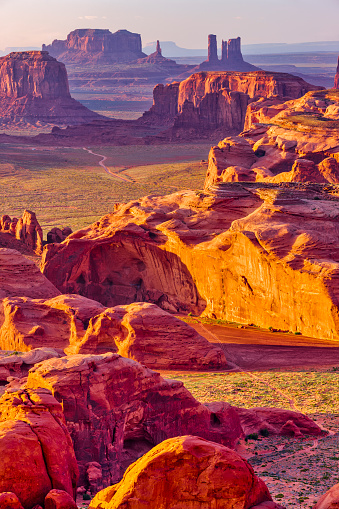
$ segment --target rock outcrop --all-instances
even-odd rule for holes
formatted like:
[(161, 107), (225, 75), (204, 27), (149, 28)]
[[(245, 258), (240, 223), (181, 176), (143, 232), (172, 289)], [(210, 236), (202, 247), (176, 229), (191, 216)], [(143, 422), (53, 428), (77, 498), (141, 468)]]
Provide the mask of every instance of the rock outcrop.
[(0, 248), (0, 299), (20, 295), (26, 296), (32, 298), (37, 298), (48, 299), (56, 296), (60, 294), (56, 287), (44, 276), (41, 273), (35, 263), (21, 254), (16, 250), (4, 248)]
[(65, 227), (61, 229), (56, 227), (52, 228), (47, 234), (47, 243), (60, 243), (64, 241), (72, 232), (72, 229), (69, 227)]
[(27, 210), (25, 210), (22, 217), (19, 219), (15, 217), (11, 219), (7, 214), (1, 216), (0, 221), (0, 232), (7, 233), (14, 236), (24, 244), (33, 252), (40, 255), (42, 253), (43, 241), (43, 234), (42, 229), (36, 217), (35, 213)]
[(99, 355), (73, 355), (59, 359), (50, 359), (39, 364), (30, 370), (27, 382), (27, 388), (43, 387), (51, 390), (58, 401), (63, 402), (64, 415), (74, 444), (74, 448), (80, 471), (80, 484), (89, 487), (87, 470), (96, 462), (102, 467), (102, 484), (106, 486), (120, 480), (127, 466), (154, 446), (165, 439), (185, 434), (193, 434), (222, 444), (232, 448), (243, 435), (238, 415), (227, 403), (222, 403), (213, 411), (198, 402), (184, 387), (182, 382), (162, 379), (159, 374), (146, 368), (135, 362), (113, 353)]
[(272, 501), (268, 489), (262, 480), (255, 475), (251, 466), (235, 452), (218, 444), (193, 436), (183, 436), (164, 441), (130, 467), (126, 472), (121, 482), (98, 493), (90, 505), (90, 509), (108, 509), (128, 507), (134, 505), (137, 499), (138, 508), (145, 509), (150, 506), (171, 509), (175, 507), (182, 509), (188, 509), (192, 507), (199, 509), (210, 507), (229, 509), (235, 508), (246, 509), (265, 501)]
[(249, 63), (244, 61), (241, 51), (241, 39), (240, 37), (226, 41), (222, 41), (221, 50), (221, 60), (219, 60), (217, 50), (217, 40), (216, 35), (210, 34), (208, 37), (208, 57), (206, 61), (202, 62), (195, 70), (221, 71), (231, 71), (246, 72), (259, 70), (259, 68)]
[(339, 206), (336, 185), (328, 184), (246, 182), (242, 183), (220, 183), (202, 192), (186, 191), (163, 197), (148, 197), (117, 207), (115, 212), (104, 217), (87, 229), (72, 234), (63, 244), (45, 246), (43, 256), (43, 273), (64, 293), (78, 293), (109, 306), (140, 301), (152, 302), (167, 310), (206, 315), (242, 323), (253, 323), (266, 328), (273, 326), (284, 330), (297, 331), (312, 337), (335, 339), (339, 337), (338, 304), (338, 222)]
[(339, 56), (338, 59), (338, 63), (337, 67), (336, 72), (334, 83), (334, 87), (335, 89), (339, 89)]
[(75, 63), (77, 64), (125, 62), (130, 62), (147, 56), (142, 51), (141, 38), (139, 34), (130, 32), (126, 30), (120, 30), (114, 33), (111, 32), (107, 29), (76, 29), (68, 34), (66, 40), (55, 40), (49, 45), (43, 45), (41, 50), (49, 52), (49, 54), (67, 64)]
[(78, 469), (70, 436), (66, 427), (61, 405), (54, 398), (50, 392), (43, 389), (37, 389), (6, 393), (0, 398), (0, 453), (1, 457), (0, 472), (0, 492), (14, 492), (25, 509), (30, 509), (36, 505), (43, 505), (45, 498), (52, 488), (66, 491), (70, 496), (75, 497), (78, 477)]
[(336, 484), (331, 488), (320, 498), (316, 504), (313, 509), (337, 509), (339, 505), (339, 484)]
[(70, 96), (66, 69), (63, 63), (59, 62), (45, 51), (30, 51), (26, 52), (16, 52), (0, 58), (0, 111), (1, 123), (11, 123), (23, 120), (32, 123), (41, 122), (50, 124), (65, 125), (78, 124), (101, 118), (101, 116), (91, 111)]
[(311, 419), (302, 413), (278, 408), (249, 408), (251, 409), (233, 407), (238, 413), (243, 430), (246, 436), (253, 433), (260, 434), (264, 429), (271, 435), (288, 435), (298, 437), (310, 435), (313, 436), (321, 436), (326, 433)]
[(187, 136), (187, 127), (201, 132), (222, 129), (239, 133), (244, 127), (246, 116), (247, 106), (251, 101), (278, 95), (282, 98), (299, 98), (309, 91), (321, 88), (309, 84), (300, 78), (288, 74), (259, 71), (246, 73), (234, 72), (199, 72), (192, 75), (180, 83), (175, 82), (165, 86), (161, 84), (156, 86), (153, 93), (153, 107), (143, 115), (143, 122), (166, 124), (174, 126), (174, 138), (178, 129), (180, 136)]
[(140, 64), (150, 65), (159, 67), (163, 70), (167, 70), (171, 74), (173, 75), (178, 74), (187, 67), (179, 64), (178, 64), (173, 60), (163, 57), (162, 53), (159, 40), (157, 40), (156, 48), (155, 52), (143, 58), (138, 59), (137, 63)]
[(225, 357), (221, 349), (214, 346), (196, 332), (192, 327), (152, 304), (138, 303), (106, 309), (98, 302), (76, 295), (62, 295), (55, 298), (46, 300), (23, 297), (13, 297), (4, 299), (2, 303), (4, 319), (0, 331), (0, 348), (4, 350), (27, 351), (40, 347), (49, 348), (58, 348), (70, 354), (76, 353), (97, 354), (108, 352), (116, 352), (125, 357), (136, 360), (151, 368), (160, 369), (221, 369), (227, 366)]

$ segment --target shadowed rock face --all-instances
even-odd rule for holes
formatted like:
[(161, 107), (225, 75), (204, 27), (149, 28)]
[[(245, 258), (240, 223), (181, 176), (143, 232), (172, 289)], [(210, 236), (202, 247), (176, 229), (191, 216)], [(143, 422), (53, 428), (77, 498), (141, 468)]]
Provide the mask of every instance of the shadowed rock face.
[(49, 45), (43, 45), (42, 49), (49, 52), (53, 56), (66, 63), (79, 63), (108, 62), (129, 62), (146, 56), (142, 51), (141, 38), (139, 34), (133, 33), (126, 30), (122, 30), (112, 33), (108, 30), (96, 29), (78, 29), (69, 33), (66, 40), (55, 40)]
[(138, 508), (143, 509), (149, 507), (160, 507), (164, 509), (172, 509), (174, 500), (177, 508), (192, 508), (201, 509), (209, 507), (228, 509), (237, 508), (244, 509), (272, 499), (264, 482), (255, 475), (251, 466), (235, 452), (218, 444), (193, 436), (183, 436), (164, 441), (135, 463), (126, 473), (120, 483), (98, 493), (91, 503), (89, 508), (111, 509), (126, 506), (133, 507), (134, 501), (138, 500)]
[(162, 379), (159, 374), (144, 367), (136, 362), (113, 353), (99, 355), (73, 355), (59, 359), (50, 359), (35, 366), (28, 374), (27, 388), (43, 387), (52, 390), (56, 399), (63, 402), (64, 415), (74, 444), (74, 448), (80, 471), (80, 484), (88, 483), (86, 476), (88, 465), (94, 462), (99, 463), (102, 469), (102, 483), (106, 486), (120, 480), (127, 466), (155, 445), (168, 438), (184, 434), (192, 434), (233, 447), (243, 434), (237, 413), (226, 403), (220, 403), (211, 410), (197, 401), (184, 387), (182, 382)]
[(27, 52), (16, 52), (0, 58), (0, 114), (2, 123), (22, 119), (32, 122), (38, 120), (51, 123), (68, 124), (80, 123), (101, 117), (80, 104), (70, 96), (66, 69), (63, 63), (59, 62), (45, 51), (31, 51)]
[(339, 56), (338, 59), (338, 63), (335, 77), (334, 86), (335, 89), (339, 89)]

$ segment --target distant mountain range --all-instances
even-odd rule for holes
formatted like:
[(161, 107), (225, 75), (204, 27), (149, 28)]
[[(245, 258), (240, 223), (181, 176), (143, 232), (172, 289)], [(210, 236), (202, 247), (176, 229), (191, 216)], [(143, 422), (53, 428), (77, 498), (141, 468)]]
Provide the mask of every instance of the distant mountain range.
[[(290, 43), (270, 43), (242, 45), (242, 51), (243, 55), (253, 55), (291, 53), (317, 52), (321, 51), (330, 52), (339, 52), (339, 41), (318, 41), (320, 42)], [(182, 48), (176, 45), (176, 43), (172, 41), (160, 41), (163, 55), (168, 58), (183, 57), (207, 56), (207, 47), (203, 49), (192, 49)], [(147, 43), (143, 48), (143, 50), (146, 54), (150, 54), (155, 51), (156, 46), (156, 42)]]

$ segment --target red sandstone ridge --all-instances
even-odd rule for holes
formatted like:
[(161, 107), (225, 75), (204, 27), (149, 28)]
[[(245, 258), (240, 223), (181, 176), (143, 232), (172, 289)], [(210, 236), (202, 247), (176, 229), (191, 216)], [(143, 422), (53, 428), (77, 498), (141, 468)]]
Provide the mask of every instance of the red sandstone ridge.
[(89, 110), (71, 97), (69, 92), (66, 68), (63, 64), (43, 51), (29, 51), (12, 53), (0, 59), (0, 117), (2, 123), (19, 121), (23, 119), (32, 123), (38, 121), (55, 124), (76, 124), (90, 121), (96, 118), (101, 118), (99, 115)]
[[(90, 505), (91, 509), (120, 509), (134, 506), (143, 509), (149, 507), (167, 509), (213, 508), (228, 509), (247, 509), (266, 501), (273, 501), (264, 482), (255, 475), (252, 467), (234, 451), (215, 443), (193, 436), (183, 436), (164, 441), (130, 467), (126, 472), (121, 482), (98, 493)], [(277, 507), (273, 502), (271, 508)]]
[(112, 33), (108, 30), (98, 29), (77, 29), (69, 33), (66, 40), (55, 40), (49, 45), (43, 45), (41, 50), (46, 51), (66, 64), (75, 63), (81, 64), (92, 63), (130, 62), (147, 56), (142, 51), (141, 38), (139, 34), (130, 32), (126, 30), (122, 30)]
[(300, 78), (288, 74), (259, 71), (246, 73), (234, 72), (200, 72), (192, 75), (182, 82), (175, 82), (165, 86), (161, 84), (156, 86), (153, 92), (153, 105), (149, 111), (144, 114), (143, 121), (148, 122), (174, 124), (174, 130), (180, 129), (180, 136), (185, 136), (185, 132), (189, 127), (201, 131), (209, 131), (223, 128), (235, 132), (240, 132), (244, 128), (247, 106), (252, 101), (278, 95), (282, 98), (299, 98), (310, 90), (317, 90), (321, 88), (309, 84)]

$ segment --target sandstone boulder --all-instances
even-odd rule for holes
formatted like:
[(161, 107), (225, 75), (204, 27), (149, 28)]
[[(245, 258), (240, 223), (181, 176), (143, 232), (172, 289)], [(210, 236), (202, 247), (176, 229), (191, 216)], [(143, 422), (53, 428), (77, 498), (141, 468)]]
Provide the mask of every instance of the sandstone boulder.
[(55, 227), (47, 233), (47, 243), (60, 243), (64, 241), (72, 232), (72, 229), (69, 227), (65, 227), (61, 229), (56, 227)]
[(0, 505), (1, 509), (23, 509), (19, 499), (18, 498), (15, 493), (11, 492), (2, 492), (4, 493), (0, 493)]
[(15, 351), (8, 351), (0, 350), (0, 385), (5, 385), (9, 378), (10, 377), (18, 378), (20, 379), (27, 376), (29, 369), (35, 364), (53, 357), (60, 357), (64, 354), (62, 351), (51, 348), (39, 348), (23, 353)]
[(318, 501), (314, 507), (314, 509), (337, 509), (339, 506), (339, 484), (336, 484), (327, 491)]
[(66, 428), (61, 406), (53, 397), (50, 392), (43, 389), (37, 389), (6, 393), (0, 398), (0, 454), (2, 459), (0, 466), (0, 492), (12, 491), (16, 494), (25, 509), (29, 509), (38, 504), (43, 505), (45, 497), (52, 488), (60, 489), (65, 491), (70, 495), (74, 497), (78, 478), (78, 469), (70, 437)]
[(152, 506), (167, 509), (188, 509), (192, 507), (200, 508), (211, 507), (230, 509), (236, 507), (240, 509), (246, 509), (265, 501), (272, 501), (271, 497), (267, 488), (263, 481), (256, 476), (251, 466), (235, 452), (221, 445), (193, 436), (183, 436), (164, 441), (132, 465), (126, 472), (121, 482), (98, 493), (90, 505), (90, 509), (109, 509), (135, 506), (142, 509)]
[(70, 494), (63, 490), (57, 489), (53, 489), (46, 496), (44, 505), (44, 509), (77, 509), (77, 506), (73, 498)]
[(261, 430), (266, 430), (271, 435), (284, 435), (301, 437), (307, 435), (316, 436), (320, 436), (325, 433), (314, 421), (307, 416), (299, 412), (275, 408), (255, 408), (247, 409), (234, 407), (239, 416), (242, 427), (245, 434), (260, 433)]
[(58, 401), (62, 401), (66, 422), (73, 441), (80, 472), (80, 484), (89, 489), (92, 475), (88, 472), (89, 464), (95, 462), (102, 467), (102, 485), (106, 486), (118, 481), (129, 464), (156, 445), (165, 439), (184, 434), (193, 434), (233, 447), (243, 434), (237, 413), (227, 403), (220, 403), (214, 412), (197, 401), (184, 387), (182, 382), (165, 380), (157, 373), (150, 370), (131, 360), (112, 353), (100, 355), (74, 355), (57, 359), (50, 359), (39, 364), (30, 370), (27, 382), (27, 388), (43, 387), (52, 391)]

